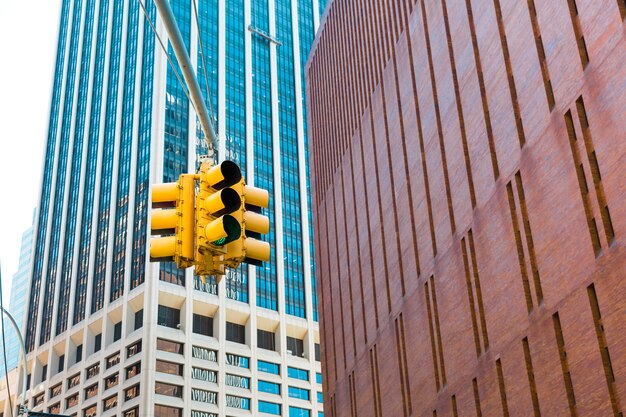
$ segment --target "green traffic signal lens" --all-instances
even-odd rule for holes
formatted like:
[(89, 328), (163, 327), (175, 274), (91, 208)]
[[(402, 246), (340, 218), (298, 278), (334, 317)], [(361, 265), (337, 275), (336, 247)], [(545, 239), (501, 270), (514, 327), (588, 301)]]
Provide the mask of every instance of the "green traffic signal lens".
[(241, 237), (241, 225), (234, 217), (229, 215), (222, 216), (222, 226), (226, 235), (226, 236), (212, 242), (215, 246), (222, 246), (238, 239)]

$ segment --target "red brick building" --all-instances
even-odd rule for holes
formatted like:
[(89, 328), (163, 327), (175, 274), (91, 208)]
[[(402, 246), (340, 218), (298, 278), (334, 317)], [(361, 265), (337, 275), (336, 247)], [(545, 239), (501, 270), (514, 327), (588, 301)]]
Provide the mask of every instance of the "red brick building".
[(626, 411), (626, 40), (625, 0), (334, 0), (327, 10), (306, 67), (316, 262), (320, 294), (326, 416), (622, 416)]

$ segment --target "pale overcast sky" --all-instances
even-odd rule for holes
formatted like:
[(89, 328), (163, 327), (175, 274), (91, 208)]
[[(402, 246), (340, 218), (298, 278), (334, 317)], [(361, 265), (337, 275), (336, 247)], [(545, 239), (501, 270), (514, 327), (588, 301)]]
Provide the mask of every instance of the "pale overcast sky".
[(4, 301), (8, 302), (12, 277), (17, 270), (21, 236), (22, 232), (30, 226), (34, 207), (37, 205), (49, 111), (54, 62), (61, 0), (0, 0), (0, 220), (0, 259), (1, 263)]

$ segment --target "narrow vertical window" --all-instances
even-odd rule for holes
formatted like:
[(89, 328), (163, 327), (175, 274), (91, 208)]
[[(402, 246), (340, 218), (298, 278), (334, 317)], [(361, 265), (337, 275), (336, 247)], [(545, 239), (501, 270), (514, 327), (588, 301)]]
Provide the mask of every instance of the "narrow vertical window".
[(558, 312), (553, 315), (553, 323), (562, 371), (568, 402), (571, 417), (577, 417), (576, 402), (572, 380), (569, 368), (567, 353), (559, 315)]
[(467, 238), (462, 238), (461, 243), (468, 296), (474, 338), (477, 356), (479, 356), (489, 348), (489, 343), (481, 289), (472, 230), (470, 229), (467, 234)]
[(622, 417), (623, 414), (620, 411), (620, 404), (615, 383), (616, 381), (611, 359), (609, 349), (606, 338), (604, 326), (596, 291), (593, 283), (587, 289), (590, 304), (600, 353), (602, 361), (608, 390), (614, 416), (615, 417)]
[(446, 2), (446, 0), (441, 0), (446, 36), (454, 89), (456, 105), (464, 157), (467, 178), (471, 204), (472, 208), (476, 208), (476, 200), (474, 183), (468, 144), (464, 113), (461, 99), (460, 90), (456, 66), (453, 43)]
[(425, 292), (426, 306), (428, 311), (429, 329), (431, 340), (431, 344), (434, 367), (435, 383), (438, 392), (446, 383), (446, 379), (442, 341), (437, 305), (436, 294), (434, 280), (434, 276), (431, 276), (429, 280), (425, 284)]
[(585, 40), (581, 26), (579, 13), (577, 5), (575, 0), (567, 0), (571, 19), (580, 58), (583, 69), (584, 70), (587, 66), (589, 62), (589, 58)]
[(434, 106), (441, 158), (441, 164), (443, 172), (444, 181), (448, 207), (448, 214), (452, 233), (456, 231), (456, 226), (453, 207), (448, 169), (444, 140), (441, 115), (440, 111), (437, 87), (433, 59), (433, 54), (431, 48), (430, 36), (425, 3), (422, 0), (421, 4), (424, 32), (427, 52), (430, 77)]
[(456, 396), (454, 395), (453, 394), (451, 398), (451, 402), (453, 417), (459, 417), (458, 414)]
[(589, 198), (589, 192), (583, 167), (577, 143), (577, 139), (571, 111), (569, 109), (564, 116), (571, 149), (583, 204), (586, 218), (591, 239), (594, 253), (597, 257), (601, 249), (601, 246), (596, 223), (593, 214)]
[(514, 113), (520, 148), (524, 146), (526, 140), (522, 121), (520, 111), (515, 81), (513, 73), (506, 33), (503, 20), (502, 11), (499, 0), (493, 0), (495, 9), (498, 28), (503, 56), (506, 70), (510, 96)]
[(499, 176), (499, 169), (496, 151), (490, 112), (489, 108), (481, 59), (479, 50), (473, 13), (471, 4), (471, 0), (466, 0), (466, 9), (468, 17), (476, 70), (481, 96), (481, 100), (486, 130), (490, 152), (493, 173), (495, 181)]
[(591, 172), (593, 182), (596, 194), (597, 201), (600, 208), (600, 216), (602, 220), (608, 245), (610, 246), (614, 240), (615, 234), (608, 205), (606, 200), (606, 196), (602, 182), (602, 178), (593, 141), (591, 135), (587, 114), (582, 96), (579, 96), (576, 102), (576, 106), (579, 122), (582, 130), (583, 138)]
[[(379, 370), (378, 366), (377, 347), (375, 344), (369, 351), (370, 357), (370, 363), (372, 382), (373, 391), (374, 399), (374, 409), (375, 417), (382, 417), (382, 406), (380, 390)], [(337, 415), (335, 410), (336, 413), (332, 415)]]
[(512, 186), (510, 181), (507, 185), (507, 194), (512, 221), (515, 241), (518, 254), (518, 258), (522, 280), (524, 293), (528, 315), (533, 311), (533, 304), (527, 270), (526, 262), (523, 245), (518, 219), (517, 209)]
[(526, 248), (529, 254), (530, 268), (533, 279), (533, 281), (537, 304), (540, 305), (543, 301), (543, 294), (539, 271), (538, 268), (532, 233), (528, 212), (524, 189), (520, 170), (515, 175), (516, 188), (522, 217), (522, 221), (526, 243)]
[(546, 96), (550, 110), (553, 110), (555, 106), (555, 100), (551, 82), (544, 48), (535, 5), (535, 0), (528, 0), (528, 6), (535, 42), (539, 60)]
[(578, 140), (574, 123), (574, 117), (571, 109), (565, 113), (564, 118), (576, 173), (591, 241), (595, 256), (601, 256), (602, 246), (599, 227), (596, 214), (592, 206), (590, 194), (591, 189), (581, 155), (582, 151), (587, 157), (591, 177), (600, 213), (599, 217), (602, 223), (607, 245), (611, 246), (615, 239), (615, 234), (603, 184), (594, 144), (591, 135), (588, 117), (582, 96), (579, 96), (576, 102), (576, 109), (584, 143)]
[(482, 412), (481, 408), (479, 390), (477, 380), (477, 378), (474, 378), (472, 382), (473, 387), (473, 391), (475, 407), (477, 417), (482, 417)]
[(538, 397), (532, 360), (528, 338), (524, 338), (522, 341), (529, 385), (529, 387), (533, 405), (534, 417), (541, 417)]
[(509, 417), (508, 401), (507, 400), (506, 390), (501, 360), (500, 358), (496, 360), (496, 367), (498, 379), (499, 389), (501, 400), (501, 404), (504, 417)]
[(626, 19), (626, 0), (616, 0), (617, 2), (617, 4), (622, 20)]
[(405, 338), (404, 331), (403, 316), (401, 312), (395, 320), (395, 324), (396, 346), (401, 388), (402, 392), (403, 406), (403, 411), (405, 416), (410, 416), (412, 412), (412, 406), (408, 368)]

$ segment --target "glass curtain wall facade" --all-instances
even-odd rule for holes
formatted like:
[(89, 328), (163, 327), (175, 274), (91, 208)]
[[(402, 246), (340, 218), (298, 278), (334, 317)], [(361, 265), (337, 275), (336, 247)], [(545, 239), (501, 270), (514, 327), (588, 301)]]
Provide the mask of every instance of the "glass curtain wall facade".
[[(310, 0), (170, 0), (173, 10), (219, 136), (218, 157), (238, 162), (248, 183), (269, 190), (271, 261), (260, 267), (242, 266), (219, 283), (210, 277), (204, 282), (190, 270), (180, 271), (171, 263), (150, 264), (148, 251), (150, 183), (175, 181), (183, 172), (194, 172), (207, 147), (196, 114), (188, 101), (179, 68), (153, 2), (147, 1), (64, 0), (61, 5), (58, 45), (40, 200), (34, 231), (26, 330), (30, 388), (44, 382), (53, 389), (33, 396), (30, 406), (42, 411), (85, 414), (117, 411), (118, 415), (216, 415), (267, 412), (280, 415), (323, 415), (316, 289), (312, 252), (307, 133), (304, 93), (304, 67), (325, 2)], [(159, 378), (160, 372), (180, 376), (176, 386)], [(153, 30), (163, 41), (174, 66), (170, 65)], [(96, 384), (100, 378), (105, 382), (82, 394), (81, 387)], [(167, 320), (159, 314), (167, 310)]]
[[(34, 226), (30, 226), (22, 235), (21, 241), (19, 262), (17, 271), (13, 276), (11, 285), (10, 300), (8, 310), (17, 322), (18, 326), (23, 334), (25, 320), (26, 306), (26, 299), (28, 288), (32, 255)], [(5, 322), (6, 326), (5, 331), (6, 353), (7, 362), (6, 369), (10, 371), (18, 366), (18, 359), (20, 358), (21, 352), (19, 341), (13, 327), (5, 317)], [(4, 375), (4, 362), (0, 362), (0, 375)]]
[[(254, 151), (254, 172), (255, 186), (268, 190), (271, 203), (275, 201), (274, 176), (272, 130), (272, 123), (270, 53), (270, 45), (267, 39), (259, 36), (251, 37), (252, 47), (253, 96), (253, 115), (254, 131), (253, 135)], [(269, 309), (277, 310), (278, 302), (277, 298), (276, 261), (276, 228), (271, 228), (268, 238), (271, 246), (271, 260), (262, 267), (256, 270), (257, 278), (257, 294), (256, 301), (258, 306)], [(252, 23), (258, 30), (269, 33), (269, 23), (268, 0), (253, 0), (251, 5), (253, 18)], [(270, 209), (268, 216), (271, 224), (275, 224), (275, 211)]]

